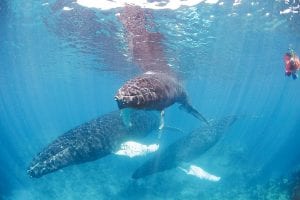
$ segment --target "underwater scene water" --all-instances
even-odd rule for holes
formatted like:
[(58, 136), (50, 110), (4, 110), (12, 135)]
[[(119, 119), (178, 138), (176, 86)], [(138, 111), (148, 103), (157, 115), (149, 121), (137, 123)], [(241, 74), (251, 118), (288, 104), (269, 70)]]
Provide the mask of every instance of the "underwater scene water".
[[(68, 0), (16, 1), (0, 0), (0, 199), (10, 200), (21, 199), (130, 199), (271, 200), (300, 200), (300, 194), (300, 111), (300, 80), (285, 75), (284, 54), (292, 49), (296, 54), (300, 55), (300, 2), (296, 0), (240, 0), (152, 1)], [(178, 85), (186, 92), (188, 101), (182, 93), (172, 100), (178, 103), (164, 106), (164, 116), (152, 109), (125, 109), (120, 111), (114, 98), (120, 88), (129, 80), (148, 71), (152, 71), (142, 75), (165, 83), (167, 94)], [(140, 156), (125, 156), (117, 152), (127, 140), (145, 149)], [(207, 120), (208, 126), (200, 116), (199, 112)], [(163, 76), (156, 76), (158, 71), (163, 72)]]

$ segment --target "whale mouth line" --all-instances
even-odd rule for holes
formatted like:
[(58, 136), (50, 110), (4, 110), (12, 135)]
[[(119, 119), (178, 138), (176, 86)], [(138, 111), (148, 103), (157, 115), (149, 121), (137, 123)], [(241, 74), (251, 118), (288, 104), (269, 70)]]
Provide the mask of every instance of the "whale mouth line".
[(32, 166), (31, 165), (27, 171), (27, 173), (30, 177), (34, 178), (38, 178), (44, 175), (45, 174), (49, 173), (53, 170), (46, 170), (45, 166), (46, 168), (47, 163), (51, 163), (56, 160), (60, 157), (64, 157), (59, 155), (64, 155), (65, 152), (69, 150), (69, 147), (62, 149), (55, 154), (48, 158), (44, 160), (41, 160), (37, 162)]

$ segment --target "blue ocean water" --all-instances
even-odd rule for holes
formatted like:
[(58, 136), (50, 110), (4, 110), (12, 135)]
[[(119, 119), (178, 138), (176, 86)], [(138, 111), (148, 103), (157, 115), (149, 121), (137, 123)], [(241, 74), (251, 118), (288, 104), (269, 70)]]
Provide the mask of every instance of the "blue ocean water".
[[(203, 3), (193, 6), (184, 6), (174, 10), (169, 9), (155, 10), (147, 9), (155, 26), (154, 30), (164, 35), (163, 44), (168, 60), (172, 67), (183, 79), (191, 102), (205, 116), (210, 119), (219, 119), (228, 115), (243, 116), (216, 145), (193, 162), (210, 172), (221, 177), (221, 181), (215, 183), (189, 176), (175, 168), (137, 181), (131, 178), (133, 171), (149, 157), (129, 158), (110, 156), (88, 163), (68, 167), (37, 179), (31, 178), (26, 174), (26, 170), (33, 157), (61, 134), (78, 125), (118, 108), (113, 98), (118, 88), (128, 79), (140, 73), (138, 66), (132, 62), (124, 30), (116, 15), (122, 8), (105, 10), (84, 7), (71, 0), (62, 0), (37, 2), (1, 0), (0, 5), (0, 184), (0, 199), (180, 199), (290, 199), (296, 172), (300, 170), (299, 154), (300, 134), (300, 102), (299, 81), (284, 76), (283, 55), (291, 48), (300, 54), (299, 2), (291, 1), (241, 1), (239, 5), (233, 5), (234, 0), (213, 4)], [(187, 132), (201, 126), (197, 120), (180, 110), (175, 105), (165, 110), (165, 122), (167, 126), (175, 127)], [(179, 139), (180, 135), (169, 130), (165, 132), (160, 140), (171, 141)], [(295, 11), (285, 14), (286, 8)]]

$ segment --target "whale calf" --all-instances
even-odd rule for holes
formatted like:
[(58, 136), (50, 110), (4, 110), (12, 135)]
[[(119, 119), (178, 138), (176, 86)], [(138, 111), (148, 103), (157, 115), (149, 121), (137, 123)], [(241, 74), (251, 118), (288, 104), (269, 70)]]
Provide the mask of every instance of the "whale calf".
[(195, 159), (204, 153), (209, 149), (216, 144), (228, 127), (234, 123), (238, 118), (234, 116), (229, 116), (220, 120), (212, 122), (211, 126), (200, 128), (194, 130), (186, 136), (173, 143), (165, 149), (156, 153), (153, 158), (147, 161), (134, 172), (132, 176), (133, 179), (137, 179), (142, 178), (155, 173), (165, 171), (174, 168), (178, 166), (183, 162), (189, 162)]
[(147, 72), (128, 81), (119, 89), (115, 97), (115, 99), (118, 105), (119, 109), (130, 108), (150, 110), (155, 110), (162, 111), (175, 103), (179, 103), (184, 110), (191, 114), (198, 119), (203, 121), (208, 124), (209, 124), (207, 120), (189, 103), (186, 91), (185, 90), (177, 78), (173, 76), (166, 73), (160, 72), (154, 72), (150, 71), (152, 72)]
[(123, 124), (119, 111), (115, 111), (102, 116), (72, 129), (60, 136), (50, 144), (35, 157), (28, 168), (27, 172), (31, 177), (38, 178), (44, 175), (58, 170), (65, 167), (72, 165), (96, 160), (112, 153), (119, 148), (122, 143), (128, 140), (142, 138), (159, 127), (159, 119), (158, 115), (152, 112), (140, 111), (134, 111), (131, 116), (132, 122), (132, 126), (128, 127)]

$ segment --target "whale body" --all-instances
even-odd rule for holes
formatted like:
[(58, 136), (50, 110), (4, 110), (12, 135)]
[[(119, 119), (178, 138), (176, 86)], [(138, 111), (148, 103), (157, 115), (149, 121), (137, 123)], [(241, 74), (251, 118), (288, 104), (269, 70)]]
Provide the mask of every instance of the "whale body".
[(152, 131), (158, 128), (159, 124), (159, 117), (152, 112), (140, 111), (134, 111), (131, 116), (132, 126), (128, 127), (123, 124), (119, 111), (115, 111), (104, 115), (92, 120), (72, 129), (60, 136), (39, 153), (32, 161), (26, 172), (32, 177), (38, 178), (44, 175), (58, 170), (65, 167), (72, 165), (96, 160), (112, 153), (124, 142), (131, 139), (136, 139), (144, 137)]
[(179, 103), (184, 110), (191, 114), (198, 119), (205, 122), (205, 123), (209, 124), (207, 120), (189, 103), (186, 92), (179, 80), (175, 77), (166, 73), (162, 72), (155, 72), (149, 71), (126, 82), (117, 92), (115, 99), (118, 105), (118, 109), (130, 108), (150, 110), (155, 110), (162, 111), (175, 103)]
[(145, 177), (155, 173), (165, 171), (174, 168), (178, 166), (183, 162), (189, 162), (197, 158), (203, 154), (218, 142), (221, 137), (228, 127), (236, 121), (237, 117), (233, 116), (229, 116), (217, 121), (212, 122), (211, 126), (204, 127), (200, 128), (194, 130), (186, 136), (171, 144), (165, 149), (161, 151), (157, 151), (153, 158), (147, 161), (134, 172), (132, 176), (133, 179), (137, 179)]
[(133, 108), (151, 110), (162, 110), (176, 102), (181, 103), (185, 103), (187, 100), (187, 96), (183, 88), (175, 78), (164, 73), (158, 72), (147, 72), (128, 81), (119, 89), (115, 97), (115, 99), (117, 102), (119, 109), (126, 108)]

